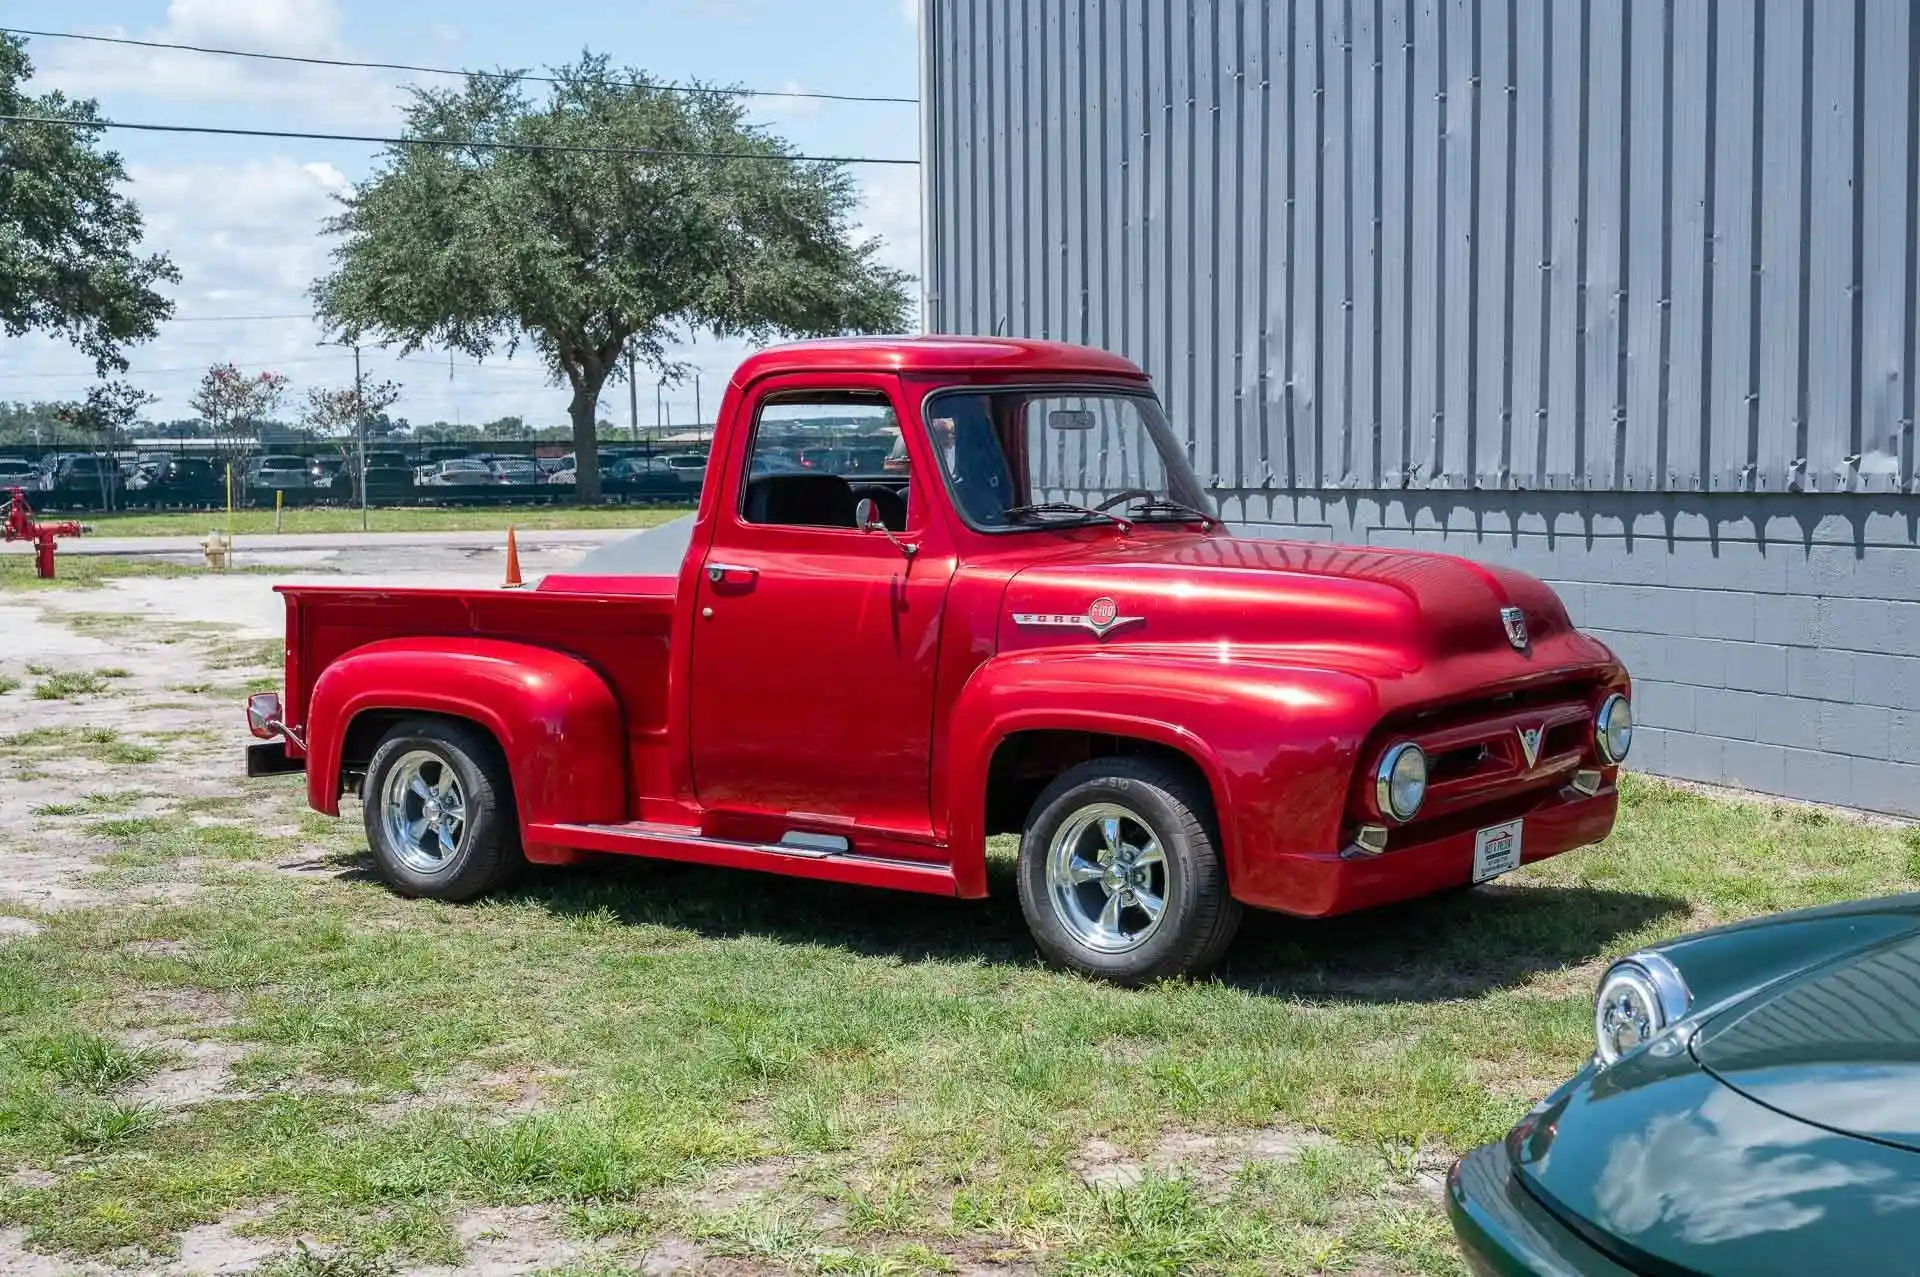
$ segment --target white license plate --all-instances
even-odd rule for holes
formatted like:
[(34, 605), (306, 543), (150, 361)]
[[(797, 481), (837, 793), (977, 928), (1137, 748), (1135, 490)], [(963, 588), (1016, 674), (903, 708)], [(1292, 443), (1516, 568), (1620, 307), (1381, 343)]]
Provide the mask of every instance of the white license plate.
[(1523, 820), (1515, 820), (1498, 825), (1484, 828), (1476, 832), (1472, 879), (1476, 883), (1490, 879), (1518, 868), (1521, 862)]

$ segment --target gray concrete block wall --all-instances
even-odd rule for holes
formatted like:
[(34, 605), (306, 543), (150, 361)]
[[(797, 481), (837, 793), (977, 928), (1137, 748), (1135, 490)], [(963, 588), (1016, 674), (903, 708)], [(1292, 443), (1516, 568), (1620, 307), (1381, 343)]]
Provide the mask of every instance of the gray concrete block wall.
[(1337, 494), (1217, 492), (1222, 514), (1249, 534), (1434, 550), (1526, 570), (1552, 583), (1578, 624), (1610, 645), (1634, 674), (1639, 725), (1631, 765), (1651, 773), (1920, 818), (1920, 498), (1612, 493), (1428, 492)]

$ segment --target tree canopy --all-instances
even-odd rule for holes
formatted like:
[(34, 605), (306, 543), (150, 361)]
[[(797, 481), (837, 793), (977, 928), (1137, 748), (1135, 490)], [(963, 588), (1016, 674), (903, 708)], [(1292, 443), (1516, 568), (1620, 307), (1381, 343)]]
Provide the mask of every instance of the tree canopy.
[(37, 330), (63, 334), (91, 358), (100, 377), (128, 368), (122, 347), (152, 338), (173, 307), (153, 286), (178, 281), (178, 271), (165, 255), (141, 255), (136, 251), (144, 228), (138, 207), (117, 189), (128, 177), (117, 153), (95, 149), (102, 128), (83, 126), (99, 118), (94, 101), (69, 99), (58, 91), (31, 97), (21, 88), (33, 71), (22, 41), (0, 33), (0, 114), (46, 117), (83, 124), (0, 123), (0, 329), (13, 337)]
[(605, 382), (623, 375), (626, 354), (669, 380), (679, 371), (669, 352), (677, 339), (695, 331), (747, 339), (901, 330), (908, 315), (907, 276), (877, 262), (878, 241), (853, 237), (857, 190), (844, 165), (795, 161), (785, 141), (747, 122), (737, 100), (722, 91), (688, 94), (661, 90), (641, 73), (590, 54), (556, 72), (545, 102), (534, 104), (522, 80), (470, 76), (462, 89), (414, 90), (405, 136), (446, 145), (392, 146), (374, 177), (351, 192), (327, 229), (340, 237), (331, 274), (313, 286), (318, 313), (348, 340), (371, 334), (411, 351), (431, 342), (480, 357), (527, 342), (572, 390), (569, 407), (583, 499), (597, 497), (596, 404)]

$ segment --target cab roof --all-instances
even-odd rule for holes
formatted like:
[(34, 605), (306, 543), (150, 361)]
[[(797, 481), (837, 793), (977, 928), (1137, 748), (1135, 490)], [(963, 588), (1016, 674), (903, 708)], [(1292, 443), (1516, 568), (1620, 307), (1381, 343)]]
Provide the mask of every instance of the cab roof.
[(1099, 349), (1057, 342), (998, 337), (958, 336), (906, 336), (902, 337), (856, 337), (804, 341), (774, 346), (746, 358), (733, 380), (742, 385), (767, 374), (822, 371), (899, 372), (1081, 373), (1144, 379), (1146, 374), (1131, 360)]

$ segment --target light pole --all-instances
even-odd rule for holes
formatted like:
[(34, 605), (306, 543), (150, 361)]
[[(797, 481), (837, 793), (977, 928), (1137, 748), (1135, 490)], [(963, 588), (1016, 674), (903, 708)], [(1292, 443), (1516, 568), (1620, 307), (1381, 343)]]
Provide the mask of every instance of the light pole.
[(357, 484), (363, 532), (369, 529), (366, 471), (366, 421), (362, 367), (362, 345), (355, 343), (322, 341), (315, 344), (321, 346), (350, 346), (353, 351), (355, 368), (354, 395), (355, 424), (357, 443)]
[(630, 397), (630, 431), (631, 441), (637, 448), (638, 442), (638, 405), (637, 382), (635, 378), (635, 357), (632, 349), (629, 345), (626, 355)]

